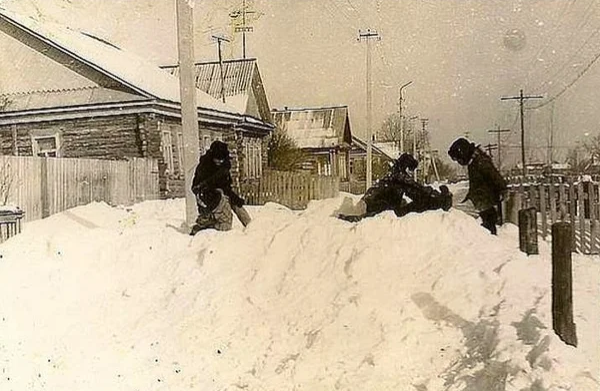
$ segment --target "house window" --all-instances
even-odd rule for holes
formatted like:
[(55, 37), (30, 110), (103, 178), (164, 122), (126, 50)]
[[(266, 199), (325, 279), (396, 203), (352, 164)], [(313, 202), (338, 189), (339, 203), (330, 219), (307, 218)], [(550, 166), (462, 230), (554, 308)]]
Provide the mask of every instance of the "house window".
[(32, 148), (34, 156), (47, 157), (60, 157), (60, 145), (59, 138), (57, 134), (53, 135), (47, 136), (32, 136)]
[(167, 169), (170, 174), (174, 174), (174, 159), (173, 154), (172, 135), (170, 131), (162, 131), (161, 145), (163, 156), (166, 166), (167, 164)]

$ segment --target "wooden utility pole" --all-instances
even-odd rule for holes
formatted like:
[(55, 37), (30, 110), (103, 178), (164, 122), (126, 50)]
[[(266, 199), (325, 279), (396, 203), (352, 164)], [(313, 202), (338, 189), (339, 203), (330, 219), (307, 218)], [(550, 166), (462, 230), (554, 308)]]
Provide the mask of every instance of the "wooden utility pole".
[(371, 39), (380, 39), (378, 32), (367, 29), (365, 33), (359, 31), (358, 41), (365, 39), (366, 43), (366, 84), (367, 128), (367, 146), (366, 189), (370, 188), (372, 184), (372, 91), (371, 68)]
[(403, 89), (407, 87), (411, 84), (413, 84), (411, 80), (400, 87), (399, 92), (399, 104), (398, 108), (400, 125), (399, 130), (400, 133), (399, 138), (399, 145), (397, 146), (399, 149), (399, 155), (400, 155), (405, 152), (404, 151), (404, 134), (403, 123), (404, 125), (402, 113), (403, 107)]
[[(416, 135), (416, 131), (413, 138), (413, 143), (414, 155), (415, 159), (419, 160), (420, 151), (417, 149), (418, 147)], [(428, 118), (421, 118), (422, 129), (421, 132), (419, 139), (423, 140), (423, 138), (426, 133), (426, 127), (428, 122)], [(418, 169), (414, 169), (414, 180), (416, 181), (418, 178)]]
[(521, 154), (522, 166), (523, 164), (522, 170), (523, 178), (526, 176), (527, 172), (525, 154), (525, 140), (524, 117), (524, 101), (530, 99), (542, 99), (543, 96), (523, 96), (523, 91), (521, 88), (519, 96), (507, 97), (502, 97), (501, 100), (519, 100), (520, 108), (520, 113), (521, 135)]
[(211, 37), (217, 41), (218, 49), (218, 58), (220, 69), (221, 92), (221, 94), (223, 103), (226, 103), (225, 93), (225, 89), (224, 84), (225, 80), (223, 66), (222, 54), (221, 47), (221, 43), (222, 41), (226, 42), (230, 42), (227, 38), (220, 36), (214, 36), (214, 35)]
[(554, 130), (554, 117), (555, 101), (553, 101), (551, 105), (550, 114), (550, 123), (548, 152), (548, 161), (550, 170), (552, 171), (553, 162), (553, 158)]
[(183, 144), (184, 149), (183, 158), (186, 207), (186, 222), (189, 228), (193, 225), (196, 218), (196, 199), (191, 190), (195, 165), (198, 161), (199, 149), (198, 117), (196, 99), (196, 89), (194, 77), (194, 63), (193, 14), (194, 0), (177, 0), (177, 29), (181, 109)]
[(496, 133), (497, 135), (497, 153), (498, 157), (497, 158), (498, 169), (500, 172), (502, 168), (501, 153), (501, 139), (500, 137), (501, 133), (506, 133), (512, 131), (509, 129), (501, 129), (498, 125), (497, 129), (488, 130), (489, 133)]

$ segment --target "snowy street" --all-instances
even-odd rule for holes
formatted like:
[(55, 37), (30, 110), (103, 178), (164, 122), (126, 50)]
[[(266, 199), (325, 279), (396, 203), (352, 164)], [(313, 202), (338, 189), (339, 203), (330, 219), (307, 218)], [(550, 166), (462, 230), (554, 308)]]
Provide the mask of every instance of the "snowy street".
[(102, 203), (90, 204), (26, 225), (23, 233), (0, 245), (0, 389), (5, 390), (300, 390), (469, 390), (549, 391), (560, 390), (597, 390), (600, 386), (600, 311), (599, 258), (574, 255), (574, 306), (579, 348), (568, 347), (551, 331), (551, 267), (549, 243), (540, 243), (540, 255), (528, 257), (518, 251), (517, 227), (504, 225), (496, 238), (486, 232), (474, 218), (458, 210), (429, 212), (397, 218), (390, 212), (353, 224), (330, 217), (343, 197), (311, 203), (306, 211), (294, 212), (274, 203), (249, 209), (255, 220), (244, 230), (238, 223), (231, 232), (204, 231), (193, 237), (178, 231), (183, 221), (183, 200), (147, 201), (130, 208), (114, 208)]

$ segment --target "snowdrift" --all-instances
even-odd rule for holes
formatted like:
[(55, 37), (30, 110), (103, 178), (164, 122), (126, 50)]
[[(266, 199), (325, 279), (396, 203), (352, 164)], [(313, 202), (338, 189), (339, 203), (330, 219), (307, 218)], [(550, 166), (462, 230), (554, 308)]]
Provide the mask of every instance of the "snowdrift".
[(238, 225), (230, 232), (205, 231), (192, 238), (180, 230), (185, 208), (182, 200), (144, 202), (131, 208), (113, 208), (97, 202), (26, 225), (23, 233), (0, 246), (0, 390), (343, 390), (488, 391), (596, 390), (600, 388), (599, 285), (599, 258), (574, 256), (574, 296), (579, 348), (568, 347), (553, 334), (551, 322), (551, 264), (548, 244), (541, 243), (541, 255), (528, 257), (519, 252), (516, 226), (503, 226), (497, 238), (488, 234), (474, 218), (458, 210), (428, 212), (399, 219), (388, 213), (353, 224), (330, 217), (342, 198), (311, 203), (306, 211), (296, 213), (274, 203), (249, 209), (255, 220), (245, 230)]

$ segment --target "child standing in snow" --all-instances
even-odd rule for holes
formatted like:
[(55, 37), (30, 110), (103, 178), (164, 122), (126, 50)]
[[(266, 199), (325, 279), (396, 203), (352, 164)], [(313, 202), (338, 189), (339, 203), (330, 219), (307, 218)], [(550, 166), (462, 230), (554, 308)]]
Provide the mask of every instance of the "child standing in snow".
[(498, 212), (496, 208), (501, 201), (507, 186), (505, 181), (492, 162), (490, 157), (480, 148), (473, 143), (464, 138), (458, 138), (450, 147), (448, 153), (451, 158), (459, 164), (468, 167), (469, 189), (467, 195), (463, 201), (471, 200), (477, 210), (482, 220), (482, 226), (489, 230), (494, 236), (497, 232), (496, 226), (498, 219)]
[(250, 216), (243, 207), (245, 201), (233, 191), (230, 172), (231, 164), (229, 152), (226, 143), (219, 141), (214, 141), (207, 152), (201, 157), (195, 171), (192, 186), (192, 191), (196, 196), (199, 215), (191, 232), (191, 236), (204, 229), (212, 228), (222, 231), (230, 230), (232, 225), (232, 210), (245, 227), (250, 221)]

